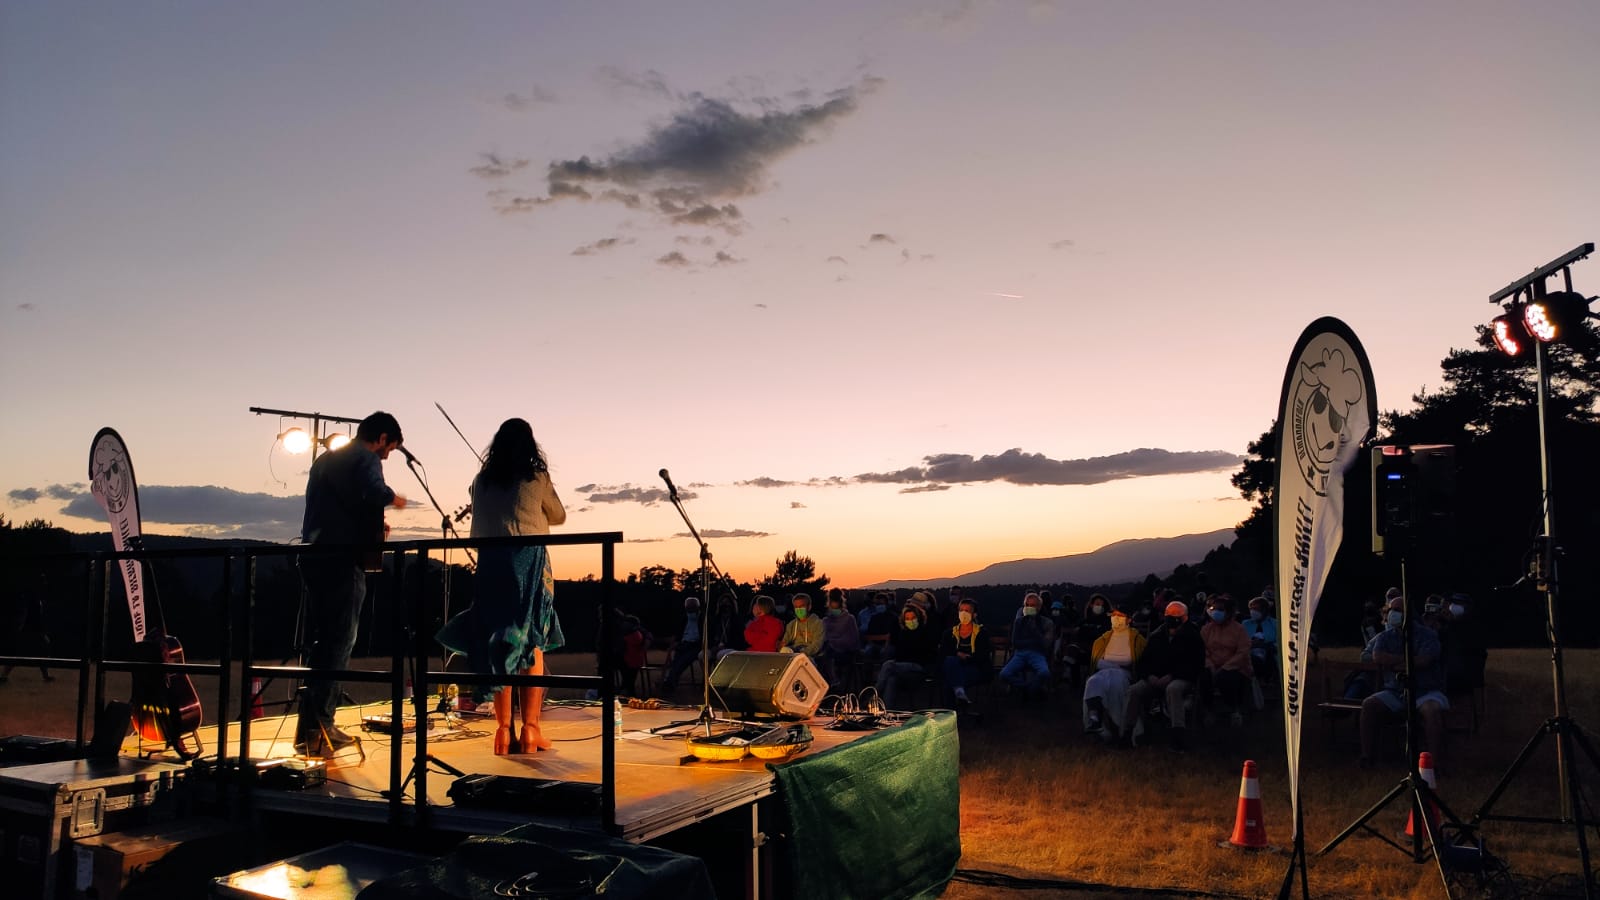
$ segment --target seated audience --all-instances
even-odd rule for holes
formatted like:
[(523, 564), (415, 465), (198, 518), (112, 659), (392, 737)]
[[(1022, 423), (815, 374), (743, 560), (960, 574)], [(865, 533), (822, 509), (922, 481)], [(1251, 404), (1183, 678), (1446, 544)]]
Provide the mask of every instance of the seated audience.
[(1039, 615), (1043, 599), (1036, 593), (1028, 592), (1011, 626), (1010, 640), (1012, 655), (1000, 672), (1000, 679), (1021, 691), (1030, 699), (1038, 696), (1048, 682), (1050, 671), (1048, 656), (1054, 641), (1053, 627), (1048, 616)]
[(1157, 697), (1163, 700), (1170, 726), (1169, 738), (1172, 749), (1182, 752), (1186, 749), (1186, 700), (1200, 683), (1205, 666), (1205, 647), (1198, 631), (1189, 620), (1187, 605), (1174, 599), (1164, 609), (1164, 624), (1148, 638), (1144, 652), (1138, 656), (1134, 666), (1134, 679), (1127, 693), (1127, 708), (1123, 720), (1134, 725), (1130, 729), (1130, 741), (1137, 747), (1146, 704)]
[(1114, 740), (1135, 724), (1125, 720), (1127, 690), (1131, 682), (1133, 668), (1145, 650), (1146, 638), (1130, 627), (1130, 615), (1125, 610), (1115, 609), (1110, 614), (1111, 629), (1097, 639), (1091, 650), (1089, 663), (1095, 670), (1084, 683), (1082, 716), (1086, 733), (1098, 733), (1107, 741)]
[(675, 690), (680, 675), (700, 657), (703, 649), (699, 598), (691, 596), (684, 600), (684, 611), (685, 621), (671, 650), (671, 659), (660, 685), (660, 694), (669, 694)]
[(897, 613), (890, 609), (890, 595), (880, 591), (874, 596), (873, 605), (863, 612), (867, 616), (861, 632), (862, 636), (863, 655), (870, 660), (883, 659), (887, 654), (888, 640), (896, 629)]
[(989, 637), (985, 634), (983, 625), (976, 620), (976, 606), (971, 600), (961, 600), (958, 605), (957, 624), (951, 627), (944, 635), (942, 653), (943, 657), (942, 668), (945, 685), (959, 705), (970, 701), (966, 688), (989, 682), (992, 676), (992, 657)]
[(1241, 623), (1250, 639), (1252, 668), (1257, 677), (1267, 679), (1274, 677), (1278, 668), (1279, 650), (1279, 635), (1278, 620), (1273, 616), (1269, 601), (1259, 596), (1250, 600), (1248, 605), (1249, 617)]
[(1063, 652), (1064, 664), (1067, 668), (1070, 682), (1081, 684), (1086, 676), (1092, 673), (1090, 666), (1091, 650), (1097, 640), (1110, 629), (1110, 601), (1102, 594), (1097, 593), (1092, 595), (1085, 609), (1084, 614), (1076, 629), (1072, 641)]
[(886, 707), (892, 710), (903, 710), (911, 692), (936, 671), (940, 636), (934, 628), (928, 626), (926, 609), (909, 601), (902, 609), (899, 627), (891, 633), (888, 652), (890, 656), (881, 666), (877, 677), (876, 690)]
[[(1405, 646), (1401, 637), (1406, 615), (1404, 597), (1396, 595), (1388, 601), (1384, 630), (1378, 634), (1363, 652), (1363, 660), (1377, 663), (1383, 671), (1383, 687), (1363, 700), (1360, 716), (1361, 748), (1360, 764), (1363, 769), (1371, 766), (1382, 721), (1404, 714), (1402, 677), (1405, 663)], [(1437, 633), (1419, 621), (1410, 622), (1412, 704), (1421, 716), (1426, 744), (1434, 756), (1435, 766), (1439, 764), (1443, 746), (1443, 715), (1451, 706), (1444, 692), (1445, 682), (1441, 659), (1441, 647)]]
[(822, 646), (815, 658), (822, 673), (829, 683), (832, 692), (850, 689), (850, 683), (860, 652), (860, 635), (855, 620), (847, 614), (844, 597), (830, 592), (825, 615), (822, 620), (824, 632)]
[(1209, 700), (1214, 694), (1228, 712), (1230, 724), (1238, 727), (1243, 721), (1243, 712), (1250, 697), (1252, 673), (1250, 639), (1243, 626), (1232, 617), (1232, 600), (1227, 594), (1212, 594), (1207, 601), (1209, 621), (1200, 629), (1206, 652), (1206, 672), (1202, 695)]
[(752, 604), (751, 618), (744, 628), (744, 640), (750, 652), (778, 652), (784, 632), (784, 624), (773, 614), (774, 604), (773, 598), (765, 595), (756, 596)]
[(780, 643), (780, 652), (800, 653), (815, 658), (821, 649), (824, 637), (824, 625), (820, 619), (810, 615), (811, 600), (808, 594), (798, 592), (791, 599), (795, 618), (786, 624)]

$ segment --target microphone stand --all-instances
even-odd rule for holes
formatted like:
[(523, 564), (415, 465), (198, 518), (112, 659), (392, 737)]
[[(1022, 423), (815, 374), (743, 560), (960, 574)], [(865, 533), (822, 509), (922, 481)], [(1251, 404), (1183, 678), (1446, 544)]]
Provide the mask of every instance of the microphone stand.
[(709, 629), (711, 621), (710, 572), (715, 569), (720, 582), (727, 583), (729, 578), (716, 566), (709, 549), (685, 509), (675, 486), (667, 475), (667, 470), (662, 469), (660, 473), (669, 488), (669, 498), (699, 547), (702, 600), (700, 606), (703, 704), (696, 718), (672, 722), (648, 730), (654, 734), (692, 726), (704, 726), (706, 737), (713, 735), (712, 725), (719, 721), (731, 724), (742, 724), (726, 719), (720, 719), (713, 714), (711, 703), (711, 674), (712, 670), (710, 654), (711, 643)]

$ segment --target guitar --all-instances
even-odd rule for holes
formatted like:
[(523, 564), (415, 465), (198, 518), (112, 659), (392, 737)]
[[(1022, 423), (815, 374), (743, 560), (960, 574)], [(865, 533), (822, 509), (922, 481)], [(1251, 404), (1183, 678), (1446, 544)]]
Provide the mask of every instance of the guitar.
[[(195, 733), (202, 723), (202, 709), (192, 681), (185, 672), (142, 672), (135, 675), (133, 681), (132, 717), (136, 729), (143, 739), (170, 745), (185, 761), (197, 757), (200, 751)], [(181, 664), (185, 662), (183, 647), (176, 637), (157, 631), (136, 645), (136, 656), (143, 662)], [(195, 746), (190, 746), (190, 738), (195, 738)]]

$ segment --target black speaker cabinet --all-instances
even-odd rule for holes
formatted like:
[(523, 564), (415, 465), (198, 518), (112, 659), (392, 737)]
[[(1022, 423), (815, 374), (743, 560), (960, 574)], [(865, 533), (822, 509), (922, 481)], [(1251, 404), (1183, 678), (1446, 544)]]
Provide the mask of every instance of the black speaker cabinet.
[(726, 655), (718, 663), (710, 678), (713, 691), (728, 712), (800, 718), (808, 718), (814, 715), (827, 692), (827, 683), (808, 656), (801, 654), (746, 652), (735, 652)]

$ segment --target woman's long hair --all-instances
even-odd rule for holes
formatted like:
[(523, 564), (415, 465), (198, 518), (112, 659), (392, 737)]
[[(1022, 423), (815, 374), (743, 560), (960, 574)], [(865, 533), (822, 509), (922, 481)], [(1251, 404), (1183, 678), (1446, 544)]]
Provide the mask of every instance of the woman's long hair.
[(487, 452), (480, 474), (483, 480), (498, 486), (509, 487), (523, 481), (532, 480), (539, 473), (548, 471), (548, 465), (543, 451), (535, 440), (529, 423), (520, 417), (505, 420), (498, 430)]

